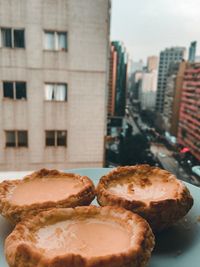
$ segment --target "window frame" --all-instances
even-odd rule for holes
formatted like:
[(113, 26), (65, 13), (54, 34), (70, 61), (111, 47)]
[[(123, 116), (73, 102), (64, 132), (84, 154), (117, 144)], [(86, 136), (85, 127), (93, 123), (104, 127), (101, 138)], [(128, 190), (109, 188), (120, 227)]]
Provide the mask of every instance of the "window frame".
[[(68, 131), (66, 130), (45, 130), (45, 146), (46, 148), (50, 148), (55, 147), (53, 148), (63, 147), (67, 148), (68, 138)], [(66, 139), (64, 140), (66, 141), (65, 144), (66, 145), (58, 145), (58, 132), (65, 132), (66, 135), (65, 136)], [(46, 136), (47, 132), (54, 132), (54, 145), (47, 145), (47, 141), (46, 143), (47, 137), (46, 139), (47, 135)]]
[[(2, 96), (3, 100), (18, 101), (27, 101), (28, 97), (27, 96), (27, 82), (25, 81), (15, 81), (3, 80), (2, 83)], [(25, 85), (26, 97), (24, 98), (19, 98), (15, 97), (17, 96), (16, 84), (19, 83), (24, 83)], [(13, 98), (7, 97), (4, 96), (4, 83), (12, 83), (13, 85)]]
[[(43, 50), (45, 51), (62, 52), (68, 52), (68, 31), (60, 30), (44, 29), (43, 30)], [(54, 39), (54, 49), (49, 49), (45, 48), (45, 34), (48, 33), (53, 33)], [(65, 34), (66, 36), (66, 48), (60, 49), (59, 48), (59, 34)]]
[[(26, 47), (25, 29), (26, 28), (15, 28), (9, 27), (5, 26), (7, 27), (0, 27), (0, 48), (13, 49), (25, 49)], [(24, 33), (24, 47), (19, 47), (15, 46), (15, 42), (14, 33), (15, 30), (22, 30)], [(10, 29), (11, 31), (11, 47), (3, 46), (2, 33), (2, 29)]]
[[(8, 148), (28, 148), (29, 146), (28, 130), (7, 130), (3, 131), (5, 132), (5, 146), (6, 150)], [(7, 133), (10, 132), (14, 132), (14, 136), (15, 140), (14, 139), (15, 143), (14, 141), (15, 145), (13, 146), (7, 146)], [(18, 136), (20, 132), (25, 132), (26, 134), (26, 138), (27, 140), (26, 145), (19, 145), (19, 136)]]
[[(44, 85), (44, 101), (47, 102), (55, 102), (64, 103), (68, 102), (68, 83), (64, 82), (45, 82)], [(47, 85), (51, 85), (53, 86), (53, 90), (58, 89), (56, 88), (60, 85), (65, 85), (66, 92), (65, 99), (66, 100), (59, 100), (55, 99), (55, 96), (54, 99), (46, 99), (45, 92), (46, 94), (45, 87)]]

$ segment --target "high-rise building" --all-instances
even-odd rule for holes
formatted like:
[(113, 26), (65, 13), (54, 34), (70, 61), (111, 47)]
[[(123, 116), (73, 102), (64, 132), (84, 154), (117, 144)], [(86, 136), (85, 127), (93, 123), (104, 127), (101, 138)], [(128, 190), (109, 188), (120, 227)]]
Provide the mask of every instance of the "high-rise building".
[(164, 103), (164, 99), (166, 86), (167, 78), (167, 74), (170, 63), (177, 62), (181, 62), (185, 56), (186, 49), (182, 47), (173, 47), (171, 48), (167, 48), (163, 51), (161, 51), (160, 56), (159, 62), (158, 79), (157, 87), (156, 104), (156, 111), (159, 111), (157, 112), (162, 113), (163, 111)]
[(147, 71), (150, 72), (154, 70), (157, 70), (158, 68), (158, 63), (159, 61), (157, 56), (151, 56), (147, 58)]
[(180, 115), (179, 119), (178, 138), (178, 143), (184, 146), (189, 148), (190, 152), (200, 161), (200, 63), (196, 63), (191, 65), (185, 72), (183, 85), (181, 98)]
[(183, 84), (184, 73), (188, 65), (189, 64), (185, 61), (184, 61), (180, 63), (171, 63), (168, 71), (167, 78), (167, 83), (165, 93), (165, 98), (163, 116), (165, 130), (170, 133), (171, 136), (173, 136), (177, 137), (178, 127), (180, 108), (181, 99), (181, 95)]
[(115, 41), (111, 43), (110, 69), (109, 86), (108, 107), (108, 115), (114, 117), (112, 116), (123, 117), (125, 114), (126, 98), (127, 76), (127, 55), (124, 47), (121, 42)]
[(140, 94), (139, 92), (140, 98), (141, 107), (144, 111), (145, 109), (154, 110), (155, 108), (156, 90), (157, 84), (157, 71), (155, 70), (150, 71), (152, 72), (144, 72), (142, 76), (141, 86), (140, 89)]
[(194, 63), (195, 62), (196, 54), (196, 49), (197, 43), (198, 42), (195, 41), (191, 42), (189, 49), (189, 55), (188, 60), (190, 63)]
[(0, 170), (29, 170), (44, 167), (63, 169), (69, 168), (95, 166), (102, 166), (104, 157), (104, 139), (106, 127), (106, 104), (109, 62), (109, 42), (110, 0), (104, 0), (58, 0), (50, 1), (38, 0), (34, 1), (30, 0), (12, 1), (0, 0), (1, 13), (0, 20), (0, 114)]

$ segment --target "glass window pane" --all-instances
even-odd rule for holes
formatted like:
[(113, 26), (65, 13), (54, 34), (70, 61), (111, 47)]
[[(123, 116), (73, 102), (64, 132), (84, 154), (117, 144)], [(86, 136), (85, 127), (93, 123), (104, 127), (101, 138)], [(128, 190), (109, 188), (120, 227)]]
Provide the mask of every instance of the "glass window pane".
[(12, 47), (12, 33), (10, 28), (3, 28), (2, 27), (1, 32), (2, 46), (5, 47)]
[(16, 145), (15, 135), (15, 131), (6, 131), (6, 147), (15, 147)]
[(55, 146), (55, 131), (46, 131), (46, 146)]
[(45, 84), (45, 100), (53, 100), (54, 98), (54, 89), (55, 85), (53, 84)]
[(18, 146), (21, 147), (27, 147), (28, 145), (28, 136), (27, 131), (20, 131), (16, 132), (18, 133)]
[(59, 33), (58, 34), (58, 50), (66, 50), (67, 48), (67, 33), (63, 33), (65, 32), (61, 33), (62, 32)]
[(67, 85), (65, 84), (57, 84), (57, 85), (55, 89), (55, 100), (60, 101), (66, 101), (67, 99)]
[(13, 82), (3, 82), (3, 97), (8, 98), (9, 98), (13, 99), (14, 97)]
[(25, 46), (24, 30), (20, 30), (16, 29), (14, 31), (14, 47), (20, 48), (24, 48)]
[(57, 146), (66, 146), (67, 144), (67, 131), (57, 131)]
[(55, 48), (55, 47), (54, 32), (52, 32), (48, 31), (50, 32), (45, 32), (45, 49), (50, 50), (54, 50)]
[(16, 82), (16, 99), (26, 99), (26, 83), (24, 82)]

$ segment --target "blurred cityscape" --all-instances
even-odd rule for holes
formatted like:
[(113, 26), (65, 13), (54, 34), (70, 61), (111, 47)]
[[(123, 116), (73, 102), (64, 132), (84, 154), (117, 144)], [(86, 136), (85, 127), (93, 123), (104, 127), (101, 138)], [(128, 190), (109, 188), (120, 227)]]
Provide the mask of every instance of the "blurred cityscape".
[(149, 55), (145, 64), (142, 60), (136, 62), (131, 59), (122, 40), (110, 40), (110, 23), (112, 11), (112, 3), (108, 0), (56, 0), (52, 1), (42, 0), (0, 0), (0, 171), (27, 170), (32, 170), (44, 167), (61, 169), (91, 167), (111, 167), (144, 163), (161, 167), (175, 174), (178, 178), (200, 186), (200, 55), (196, 55), (197, 41), (188, 39), (188, 48), (175, 46), (165, 47), (155, 55)]

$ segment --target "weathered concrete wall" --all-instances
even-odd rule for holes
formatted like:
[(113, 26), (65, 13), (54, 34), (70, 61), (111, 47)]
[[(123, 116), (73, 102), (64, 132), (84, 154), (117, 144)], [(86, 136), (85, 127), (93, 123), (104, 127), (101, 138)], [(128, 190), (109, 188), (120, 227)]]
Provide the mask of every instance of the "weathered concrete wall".
[[(25, 49), (9, 48), (0, 48), (0, 170), (29, 170), (46, 167), (63, 169), (81, 167), (102, 166), (103, 162), (106, 115), (106, 106), (108, 59), (109, 29), (109, 0), (103, 0), (29, 0), (0, 0), (0, 27), (25, 28)], [(68, 51), (44, 51), (44, 30), (68, 31)], [(44, 82), (68, 83), (68, 102), (44, 101)], [(2, 81), (27, 81), (27, 100), (12, 100), (3, 98), (3, 88)], [(5, 148), (5, 130), (28, 130), (28, 148)], [(68, 130), (67, 147), (45, 147), (45, 130)]]

